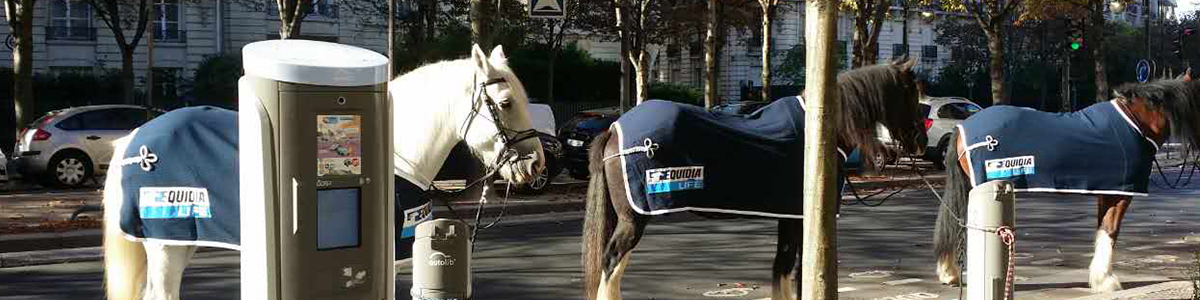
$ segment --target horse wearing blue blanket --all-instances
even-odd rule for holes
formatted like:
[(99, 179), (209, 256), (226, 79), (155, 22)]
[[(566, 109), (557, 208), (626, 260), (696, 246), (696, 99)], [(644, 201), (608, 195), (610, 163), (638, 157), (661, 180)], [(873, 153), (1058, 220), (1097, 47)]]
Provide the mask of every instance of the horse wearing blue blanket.
[(1095, 292), (1120, 290), (1121, 285), (1112, 271), (1113, 251), (1122, 220), (1134, 196), (1146, 196), (1153, 158), (1159, 147), (1169, 136), (1177, 136), (1194, 148), (1200, 141), (1200, 84), (1192, 81), (1189, 71), (1179, 78), (1127, 84), (1115, 89), (1116, 99), (1098, 103), (1075, 112), (1057, 114), (1009, 106), (993, 106), (971, 116), (955, 129), (945, 161), (947, 176), (943, 205), (939, 211), (935, 231), (935, 247), (939, 279), (945, 284), (957, 284), (960, 279), (960, 269), (956, 263), (966, 217), (968, 193), (971, 188), (992, 180), (1006, 180), (1012, 182), (1017, 192), (1036, 192), (1097, 195), (1099, 207), (1094, 256), (1090, 266), (1089, 285)]
[[(804, 120), (803, 102), (798, 96), (780, 99), (748, 116), (722, 115), (693, 106), (662, 101), (646, 101), (620, 117), (608, 130), (590, 142), (590, 181), (587, 199), (583, 243), (585, 299), (620, 299), (620, 280), (629, 262), (629, 255), (640, 239), (652, 216), (687, 211), (710, 217), (749, 217), (779, 219), (778, 244), (773, 271), (772, 299), (795, 299), (793, 273), (799, 254), (802, 205), (798, 200), (801, 194)], [(838, 76), (840, 114), (838, 121), (837, 146), (843, 154), (859, 147), (869, 157), (883, 149), (876, 137), (877, 124), (882, 123), (908, 153), (923, 148), (924, 133), (918, 117), (919, 86), (912, 68), (916, 62), (903, 59), (897, 62), (847, 71)]]

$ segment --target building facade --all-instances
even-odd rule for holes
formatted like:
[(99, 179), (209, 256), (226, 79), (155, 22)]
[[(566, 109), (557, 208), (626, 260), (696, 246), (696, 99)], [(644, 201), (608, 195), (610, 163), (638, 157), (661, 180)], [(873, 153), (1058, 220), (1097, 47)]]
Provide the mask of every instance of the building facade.
[[(155, 81), (173, 85), (186, 85), (201, 62), (207, 57), (222, 53), (239, 53), (244, 45), (252, 42), (279, 38), (279, 17), (273, 1), (237, 0), (152, 0), (157, 13), (153, 16), (153, 67), (156, 74)], [(42, 0), (35, 3), (33, 34), (33, 67), (35, 73), (54, 74), (65, 72), (84, 72), (92, 73), (121, 69), (122, 55), (112, 32), (90, 6), (80, 0)], [(317, 4), (303, 22), (300, 38), (329, 41), (358, 46), (386, 54), (386, 27), (371, 25), (352, 13), (342, 13), (336, 0), (317, 0)], [(138, 87), (143, 88), (148, 65), (147, 37), (143, 37), (132, 57)], [(0, 26), (0, 33), (9, 38), (9, 47), (0, 47), (0, 54), (11, 58), (0, 60), (0, 66), (12, 67), (11, 35), (9, 26)], [(133, 29), (125, 30), (125, 37), (133, 37)], [(187, 88), (171, 86), (164, 89)]]

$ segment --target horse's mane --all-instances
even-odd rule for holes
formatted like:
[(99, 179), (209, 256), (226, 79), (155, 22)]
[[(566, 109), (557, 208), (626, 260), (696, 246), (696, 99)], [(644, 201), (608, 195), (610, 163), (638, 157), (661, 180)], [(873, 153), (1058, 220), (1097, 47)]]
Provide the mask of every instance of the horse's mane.
[[(855, 146), (862, 147), (861, 151), (868, 154), (884, 150), (876, 137), (876, 123), (882, 121), (893, 124), (898, 124), (912, 118), (917, 114), (916, 105), (906, 105), (901, 101), (895, 100), (905, 96), (908, 83), (904, 80), (902, 68), (891, 64), (882, 64), (849, 70), (838, 75), (840, 110), (839, 123), (840, 129), (838, 134), (840, 139)], [(890, 120), (897, 122), (883, 121)]]
[(1120, 86), (1113, 90), (1120, 97), (1145, 99), (1154, 106), (1160, 108), (1165, 112), (1170, 123), (1172, 136), (1182, 138), (1192, 147), (1200, 146), (1200, 124), (1196, 121), (1200, 116), (1200, 99), (1196, 99), (1200, 94), (1200, 81), (1186, 81), (1178, 78), (1174, 79), (1165, 79), (1142, 83), (1129, 83)]

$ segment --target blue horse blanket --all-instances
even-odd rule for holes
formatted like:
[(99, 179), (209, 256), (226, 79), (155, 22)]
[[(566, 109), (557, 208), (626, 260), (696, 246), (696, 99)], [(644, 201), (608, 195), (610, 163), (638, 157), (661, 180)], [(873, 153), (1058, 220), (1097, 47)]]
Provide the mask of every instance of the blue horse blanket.
[[(113, 153), (121, 156), (121, 187), (124, 192), (120, 226), (125, 235), (134, 239), (154, 241), (162, 244), (208, 246), (240, 250), (240, 217), (237, 112), (210, 106), (201, 106), (177, 109), (153, 119), (137, 129), (124, 153)], [(397, 259), (410, 258), (414, 227), (418, 224), (431, 218), (429, 199), (419, 187), (397, 176), (395, 182)]]
[(1010, 106), (993, 106), (975, 114), (959, 125), (960, 134), (964, 137), (970, 165), (969, 175), (974, 186), (993, 180), (1001, 179), (1011, 181), (1018, 192), (1041, 192), (1146, 196), (1152, 158), (1157, 151), (1157, 145), (1142, 134), (1140, 130), (1117, 106), (1116, 102), (1109, 101), (1095, 104), (1076, 112), (1064, 113), (1050, 113)]
[[(804, 113), (800, 97), (788, 97), (776, 101), (746, 116), (712, 112), (696, 106), (658, 100), (645, 101), (621, 116), (612, 126), (624, 154), (612, 159), (621, 159), (627, 196), (633, 208), (640, 214), (655, 215), (684, 211), (710, 212), (776, 218), (802, 218), (803, 203), (799, 200), (802, 194)], [(839, 191), (844, 181), (839, 168)]]

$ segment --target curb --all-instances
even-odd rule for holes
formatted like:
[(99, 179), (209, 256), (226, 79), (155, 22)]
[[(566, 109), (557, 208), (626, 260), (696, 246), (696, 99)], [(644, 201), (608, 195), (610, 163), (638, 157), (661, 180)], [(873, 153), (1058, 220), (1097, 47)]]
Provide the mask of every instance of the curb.
[(1191, 283), (1187, 281), (1172, 281), (1170, 282), (1160, 283), (1131, 289), (1092, 295), (1070, 299), (1071, 300), (1111, 300), (1126, 299), (1137, 296), (1174, 289), (1191, 287)]
[[(102, 259), (101, 246), (92, 246), (79, 248), (49, 249), (13, 252), (0, 252), (0, 268), (16, 267), (86, 261), (98, 261)], [(515, 201), (506, 207), (499, 203), (488, 203), (485, 207), (483, 218), (493, 218), (503, 206), (505, 215), (511, 216), (583, 211), (586, 204), (582, 201), (567, 201)], [(97, 228), (59, 233), (40, 233), (0, 236), (0, 245), (8, 243), (20, 243), (30, 241), (39, 241), (49, 244), (67, 244), (88, 239), (101, 240), (103, 231)], [(882, 188), (899, 185), (925, 184), (920, 178), (908, 178), (896, 180), (854, 183), (856, 187), (862, 189)], [(474, 219), (478, 204), (474, 201), (455, 201), (450, 203), (457, 215), (467, 220)], [(434, 206), (434, 218), (451, 218), (456, 216), (444, 205)], [(397, 271), (408, 268), (412, 263), (402, 259), (393, 265)], [(932, 184), (944, 183), (944, 178), (939, 176), (926, 177)]]

